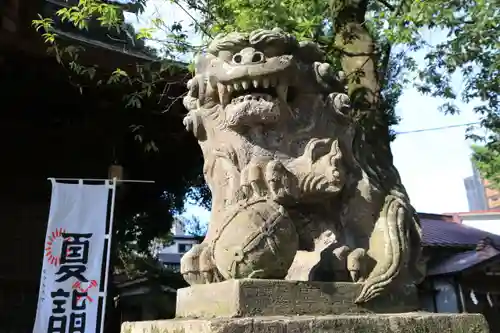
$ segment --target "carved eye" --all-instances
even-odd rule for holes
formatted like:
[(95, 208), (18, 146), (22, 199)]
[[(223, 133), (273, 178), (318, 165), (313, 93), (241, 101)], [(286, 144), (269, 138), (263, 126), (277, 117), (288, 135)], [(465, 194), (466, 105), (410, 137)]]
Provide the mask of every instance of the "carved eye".
[(242, 59), (242, 58), (241, 54), (237, 53), (239, 54), (235, 54), (232, 59), (234, 63), (238, 63), (237, 64), (241, 63)]
[(264, 57), (263, 53), (259, 52), (257, 52), (253, 55), (252, 60), (253, 63), (258, 63), (263, 61), (263, 55)]

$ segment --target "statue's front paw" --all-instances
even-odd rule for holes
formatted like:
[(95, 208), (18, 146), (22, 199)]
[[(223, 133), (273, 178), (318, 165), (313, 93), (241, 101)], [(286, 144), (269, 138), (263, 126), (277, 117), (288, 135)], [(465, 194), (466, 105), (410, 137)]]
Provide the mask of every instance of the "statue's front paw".
[(288, 200), (296, 200), (299, 196), (299, 190), (297, 178), (289, 171), (285, 168), (281, 162), (277, 161), (272, 161), (267, 164), (266, 168), (265, 177), (271, 199), (280, 202)]
[(181, 258), (180, 267), (180, 271), (185, 280), (191, 285), (198, 284), (206, 284), (220, 281), (221, 277), (217, 270), (217, 269), (211, 258), (211, 248), (205, 243), (195, 245)]
[(367, 264), (368, 257), (365, 249), (361, 248), (356, 248), (347, 255), (347, 268), (350, 274), (351, 278), (353, 282), (363, 282), (365, 279), (366, 270), (368, 263)]
[(351, 251), (349, 247), (345, 245), (338, 247), (333, 250), (333, 267), (335, 274), (335, 281), (349, 281), (350, 279), (348, 275), (347, 266), (347, 257), (350, 251)]
[(280, 202), (296, 199), (299, 195), (299, 191), (297, 178), (291, 172), (286, 169), (280, 161), (274, 160), (268, 160), (266, 161), (257, 161), (251, 162), (246, 166), (241, 175), (239, 196), (245, 200), (264, 197)]

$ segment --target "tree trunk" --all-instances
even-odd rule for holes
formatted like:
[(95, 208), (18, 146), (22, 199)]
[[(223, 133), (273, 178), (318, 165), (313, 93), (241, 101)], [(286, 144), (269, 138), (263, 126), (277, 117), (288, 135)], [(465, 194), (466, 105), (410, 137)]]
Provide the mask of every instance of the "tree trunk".
[[(341, 53), (341, 64), (347, 77), (348, 91), (353, 108), (353, 119), (359, 127), (359, 132), (354, 139), (353, 148), (355, 158), (367, 176), (368, 182), (362, 176), (354, 189), (359, 192), (359, 186), (364, 184), (366, 197), (359, 201), (355, 196), (350, 206), (354, 209), (343, 217), (351, 223), (351, 230), (355, 230), (355, 239), (369, 240), (368, 254), (375, 262), (374, 267), (365, 281), (360, 295), (356, 301), (361, 302), (368, 301), (384, 290), (400, 276), (415, 283), (424, 276), (423, 263), (420, 256), (421, 230), (415, 211), (411, 206), (397, 170), (394, 165), (390, 147), (389, 116), (381, 105), (381, 78), (386, 74), (378, 72), (378, 66), (388, 67), (380, 62), (380, 55), (376, 53), (375, 42), (365, 24), (368, 0), (332, 0), (331, 4), (335, 25), (335, 44)], [(396, 209), (400, 212), (404, 212), (405, 216), (388, 214)], [(366, 249), (366, 243), (360, 246)], [(386, 49), (387, 54), (391, 49)]]
[(330, 5), (333, 13), (336, 33), (335, 40), (335, 47), (341, 51), (341, 64), (347, 79), (348, 91), (354, 110), (353, 117), (364, 130), (366, 142), (373, 146), (387, 149), (390, 143), (389, 130), (385, 115), (380, 107), (381, 91), (380, 80), (377, 69), (379, 56), (376, 52), (375, 43), (365, 24), (365, 18), (367, 10), (368, 0), (333, 0)]

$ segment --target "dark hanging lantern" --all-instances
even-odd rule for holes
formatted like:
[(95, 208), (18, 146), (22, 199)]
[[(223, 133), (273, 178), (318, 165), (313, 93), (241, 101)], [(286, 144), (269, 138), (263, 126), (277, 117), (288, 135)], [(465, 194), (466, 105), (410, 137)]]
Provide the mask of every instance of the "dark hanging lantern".
[(123, 180), (123, 172), (124, 174), (123, 166), (116, 164), (112, 164), (108, 169), (108, 179), (112, 179), (116, 178), (118, 180)]

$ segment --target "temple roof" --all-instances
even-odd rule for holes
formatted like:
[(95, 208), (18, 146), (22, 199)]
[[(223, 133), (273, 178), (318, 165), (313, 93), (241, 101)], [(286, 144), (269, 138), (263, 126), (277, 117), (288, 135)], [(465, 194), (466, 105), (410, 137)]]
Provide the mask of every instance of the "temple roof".
[(422, 242), (423, 246), (432, 247), (450, 247), (475, 248), (480, 241), (486, 238), (491, 239), (492, 243), (497, 246), (500, 246), (500, 236), (493, 234), (455, 222), (447, 221), (446, 216), (441, 216), (442, 218), (430, 216), (421, 215), (421, 223), (423, 231), (423, 238)]
[(428, 268), (427, 276), (429, 276), (449, 274), (463, 271), (473, 267), (490, 261), (500, 257), (500, 251), (491, 246), (485, 246), (484, 248), (476, 250), (467, 251), (453, 255), (442, 261)]

